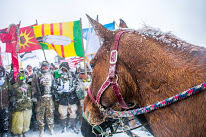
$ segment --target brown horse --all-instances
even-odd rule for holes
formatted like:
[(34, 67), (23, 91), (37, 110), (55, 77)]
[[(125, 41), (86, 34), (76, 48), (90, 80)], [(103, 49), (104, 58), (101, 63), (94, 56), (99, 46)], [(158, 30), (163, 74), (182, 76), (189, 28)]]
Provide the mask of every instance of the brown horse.
[[(206, 48), (195, 46), (184, 41), (180, 40), (170, 33), (163, 33), (159, 30), (147, 27), (145, 27), (139, 30), (129, 30), (121, 35), (118, 48), (117, 67), (118, 83), (120, 91), (126, 103), (133, 103), (140, 107), (143, 107), (163, 100), (202, 83), (206, 81)], [(204, 91), (186, 99), (157, 110), (145, 114), (145, 116), (150, 125), (155, 136), (162, 137), (168, 136), (173, 137), (185, 136), (186, 137), (201, 137), (206, 136), (206, 92)], [(110, 64), (110, 53), (114, 46), (114, 41), (117, 33), (123, 30), (109, 31), (99, 23), (89, 17), (88, 18), (97, 34), (103, 42), (103, 43), (96, 55), (91, 62), (93, 68), (91, 90), (92, 94), (95, 99), (98, 91), (101, 87), (108, 76)], [(83, 110), (85, 115), (91, 124), (95, 124), (97, 125), (103, 122), (104, 118), (98, 107), (94, 103), (88, 95), (84, 101), (84, 106)], [(118, 105), (117, 100), (114, 94), (112, 86), (109, 86), (103, 94), (99, 103), (105, 108), (114, 107), (118, 111), (123, 110)]]

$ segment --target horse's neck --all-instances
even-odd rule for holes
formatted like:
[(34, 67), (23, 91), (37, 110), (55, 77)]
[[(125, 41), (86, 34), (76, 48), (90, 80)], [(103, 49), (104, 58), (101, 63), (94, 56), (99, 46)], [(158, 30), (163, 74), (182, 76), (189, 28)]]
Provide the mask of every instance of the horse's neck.
[[(143, 106), (148, 105), (175, 95), (176, 94), (185, 90), (192, 87), (190, 85), (199, 84), (204, 80), (203, 76), (199, 76), (193, 77), (201, 66), (199, 65), (195, 65), (195, 69), (193, 66), (195, 62), (194, 58), (189, 64), (188, 62), (191, 57), (187, 50), (183, 51), (178, 50), (174, 47), (170, 47), (165, 44), (163, 44), (151, 39), (145, 39), (140, 36), (140, 40), (136, 41), (137, 44), (133, 45), (133, 47), (129, 47), (129, 49), (124, 49), (130, 51), (130, 55), (125, 51), (124, 57), (131, 55), (130, 57), (125, 59), (127, 65), (132, 75), (136, 80), (140, 90), (141, 97), (140, 99), (142, 104), (139, 105)], [(197, 62), (199, 57), (196, 57)]]
[[(137, 100), (137, 104), (141, 107), (149, 105), (173, 96), (188, 89), (193, 87), (206, 81), (206, 62), (205, 49), (202, 51), (197, 50), (197, 52), (192, 53), (193, 49), (192, 47), (181, 50), (177, 48), (159, 42), (151, 38), (145, 38), (141, 36), (137, 36), (133, 34), (129, 35), (129, 34), (122, 37), (120, 42), (122, 42), (119, 47), (118, 54), (119, 60), (122, 64), (118, 63), (120, 67), (125, 68), (136, 84), (136, 89), (133, 99)], [(171, 105), (162, 109), (159, 109), (150, 113), (146, 113), (145, 115), (156, 136), (179, 136), (183, 135), (188, 136), (194, 136), (192, 135), (202, 136), (205, 132), (206, 127), (205, 122), (206, 118), (202, 115), (205, 111), (200, 104), (205, 104), (205, 91), (194, 96)], [(133, 86), (129, 80), (128, 84), (130, 84)]]

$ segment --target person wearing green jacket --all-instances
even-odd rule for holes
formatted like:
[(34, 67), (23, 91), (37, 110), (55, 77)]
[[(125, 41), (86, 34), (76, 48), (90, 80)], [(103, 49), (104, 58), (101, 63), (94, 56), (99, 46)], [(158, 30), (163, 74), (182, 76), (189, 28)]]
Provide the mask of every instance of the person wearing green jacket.
[(22, 73), (19, 72), (17, 75), (17, 81), (13, 86), (13, 91), (11, 99), (14, 104), (15, 104), (13, 109), (12, 120), (11, 132), (16, 135), (21, 136), (22, 133), (23, 135), (23, 137), (26, 137), (26, 132), (29, 131), (30, 127), (30, 123), (32, 114), (32, 104), (31, 93), (31, 89), (30, 85), (26, 83), (26, 75)]

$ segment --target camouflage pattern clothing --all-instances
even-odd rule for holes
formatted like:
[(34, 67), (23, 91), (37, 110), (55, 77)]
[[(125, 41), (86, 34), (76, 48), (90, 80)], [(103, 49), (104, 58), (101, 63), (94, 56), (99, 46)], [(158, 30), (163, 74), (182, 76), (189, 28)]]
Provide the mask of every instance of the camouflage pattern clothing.
[(30, 85), (29, 85), (25, 83), (21, 85), (18, 84), (18, 82), (13, 85), (14, 96), (12, 97), (14, 101), (14, 97), (15, 99), (15, 105), (16, 103), (14, 110), (15, 112), (19, 111), (30, 110), (32, 109), (32, 105), (33, 105), (31, 98), (31, 89)]
[(49, 127), (53, 127), (54, 121), (54, 103), (52, 97), (42, 97), (40, 101), (37, 103), (36, 118), (38, 122), (39, 127), (44, 127), (45, 123), (44, 125), (44, 116), (46, 113), (46, 120)]
[(52, 96), (52, 88), (53, 78), (51, 73), (49, 72), (45, 73), (37, 72), (39, 73), (35, 74), (32, 80), (32, 93), (34, 98), (35, 96), (38, 100), (37, 102), (36, 117), (40, 130), (43, 130), (45, 124), (44, 123), (44, 117), (46, 114), (46, 120), (49, 127), (49, 128), (53, 128), (54, 124), (54, 102)]

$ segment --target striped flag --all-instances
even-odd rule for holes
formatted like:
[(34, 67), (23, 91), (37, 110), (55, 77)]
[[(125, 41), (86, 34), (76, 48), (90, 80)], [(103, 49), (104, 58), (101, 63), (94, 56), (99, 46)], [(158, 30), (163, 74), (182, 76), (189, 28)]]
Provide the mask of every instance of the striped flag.
[(75, 63), (71, 62), (70, 64), (69, 62), (69, 67), (73, 69), (76, 67)]
[(77, 64), (85, 59), (82, 57), (75, 57), (77, 58), (73, 58), (72, 61), (73, 63)]
[(78, 63), (83, 61), (85, 59), (82, 57), (73, 57), (63, 60), (60, 61), (60, 65), (62, 62), (68, 62), (70, 68), (74, 69)]
[(44, 24), (33, 26), (34, 33), (36, 38), (39, 39), (45, 36), (51, 35), (60, 36), (64, 36), (69, 38), (72, 42), (67, 45), (57, 45), (41, 42), (40, 43), (43, 50), (48, 49), (52, 49), (61, 57), (65, 57), (78, 56), (83, 57), (82, 38), (81, 31), (81, 27), (80, 20), (76, 21), (59, 23), (45, 24)]

